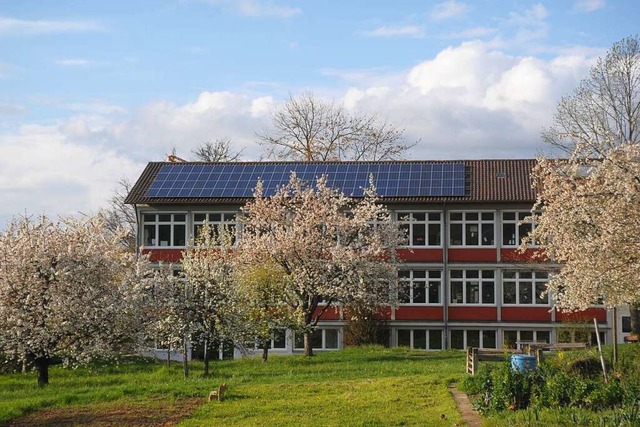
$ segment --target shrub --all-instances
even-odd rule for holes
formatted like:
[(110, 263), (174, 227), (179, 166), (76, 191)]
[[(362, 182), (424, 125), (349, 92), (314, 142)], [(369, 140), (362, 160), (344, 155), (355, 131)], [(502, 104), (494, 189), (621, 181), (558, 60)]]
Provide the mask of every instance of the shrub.
[[(532, 408), (556, 408), (577, 407), (595, 410), (611, 409), (635, 400), (639, 386), (635, 384), (626, 384), (615, 378), (607, 384), (599, 377), (594, 378), (587, 372), (588, 376), (576, 375), (575, 364), (570, 364), (565, 368), (550, 364), (541, 364), (537, 370), (523, 373), (513, 369), (508, 361), (497, 365), (483, 367), (475, 377), (467, 377), (461, 386), (467, 393), (476, 395), (475, 404), (477, 409), (484, 414), (509, 410)], [(592, 366), (589, 361), (579, 366)]]

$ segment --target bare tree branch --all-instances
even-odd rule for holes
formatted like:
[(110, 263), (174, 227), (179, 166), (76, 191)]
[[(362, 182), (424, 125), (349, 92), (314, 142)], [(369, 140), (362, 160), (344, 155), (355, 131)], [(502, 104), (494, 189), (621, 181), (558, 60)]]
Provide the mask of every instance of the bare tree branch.
[(559, 102), (552, 126), (542, 132), (542, 139), (560, 153), (583, 159), (604, 157), (608, 149), (621, 145), (638, 143), (638, 135), (640, 128), (640, 39), (636, 36), (626, 38), (614, 44), (604, 58), (600, 58), (592, 68), (589, 77), (583, 80), (571, 96), (563, 97)]
[(213, 141), (209, 141), (199, 146), (195, 149), (192, 152), (195, 161), (212, 162), (234, 162), (239, 161), (243, 150), (237, 151), (233, 149), (231, 140), (227, 138), (218, 138)]
[(261, 145), (265, 147), (266, 158), (274, 160), (323, 161), (359, 160), (390, 160), (402, 158), (415, 144), (405, 144), (403, 140), (404, 130), (392, 123), (380, 120), (378, 116), (364, 113), (348, 113), (343, 106), (319, 100), (312, 92), (305, 92), (296, 97), (291, 96), (286, 103), (272, 112), (272, 129), (266, 129), (256, 133)]

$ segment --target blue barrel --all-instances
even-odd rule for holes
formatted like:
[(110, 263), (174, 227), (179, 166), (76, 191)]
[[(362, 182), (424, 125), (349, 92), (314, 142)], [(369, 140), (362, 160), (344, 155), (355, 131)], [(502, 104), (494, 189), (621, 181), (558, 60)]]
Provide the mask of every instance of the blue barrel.
[(516, 354), (511, 356), (511, 365), (513, 370), (517, 370), (523, 373), (528, 370), (536, 370), (537, 364), (536, 357), (532, 355), (524, 355)]

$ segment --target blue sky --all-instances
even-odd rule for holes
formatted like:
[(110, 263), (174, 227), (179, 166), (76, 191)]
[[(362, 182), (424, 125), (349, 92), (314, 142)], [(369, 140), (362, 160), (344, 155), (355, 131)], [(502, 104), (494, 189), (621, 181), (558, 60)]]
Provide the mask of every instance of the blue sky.
[(572, 92), (593, 61), (615, 42), (636, 32), (640, 14), (635, 0), (594, 0), (524, 1), (490, 0), (404, 1), (182, 0), (90, 1), (0, 0), (0, 194), (5, 203), (0, 208), (0, 223), (17, 214), (52, 214), (99, 210), (120, 178), (136, 179), (147, 161), (160, 160), (174, 147), (185, 158), (198, 144), (220, 137), (230, 138), (248, 160), (258, 159), (263, 151), (255, 142), (254, 132), (269, 127), (268, 113), (289, 96), (308, 90), (351, 109), (369, 111), (403, 126), (408, 141), (420, 141), (409, 157), (416, 159), (532, 157), (541, 151), (540, 130), (551, 123), (558, 97)]

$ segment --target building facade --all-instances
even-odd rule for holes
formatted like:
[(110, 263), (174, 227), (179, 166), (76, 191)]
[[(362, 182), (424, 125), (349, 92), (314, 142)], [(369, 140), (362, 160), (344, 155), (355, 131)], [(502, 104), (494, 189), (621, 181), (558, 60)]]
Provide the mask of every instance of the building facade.
[[(597, 306), (580, 313), (562, 313), (553, 309), (552, 295), (543, 294), (551, 270), (558, 267), (548, 262), (534, 261), (535, 248), (522, 253), (518, 250), (521, 240), (536, 225), (524, 219), (529, 215), (536, 198), (530, 175), (535, 159), (497, 160), (310, 163), (281, 162), (217, 163), (149, 163), (125, 202), (135, 205), (139, 223), (138, 239), (141, 253), (150, 255), (152, 262), (179, 262), (181, 254), (199, 226), (206, 222), (215, 226), (234, 226), (242, 205), (250, 198), (258, 177), (266, 183), (267, 192), (288, 181), (291, 171), (313, 179), (322, 173), (346, 194), (358, 197), (356, 189), (364, 176), (373, 175), (382, 200), (406, 234), (406, 240), (399, 250), (398, 276), (405, 291), (398, 307), (387, 310), (387, 318), (390, 329), (390, 346), (401, 345), (424, 350), (515, 347), (534, 342), (595, 342), (593, 319), (597, 319), (603, 344), (622, 339), (622, 335), (613, 338), (611, 312)], [(337, 349), (342, 347), (342, 311), (338, 308), (326, 311), (314, 340), (315, 349)], [(284, 331), (271, 342), (274, 351), (291, 352), (302, 348), (301, 340)]]

